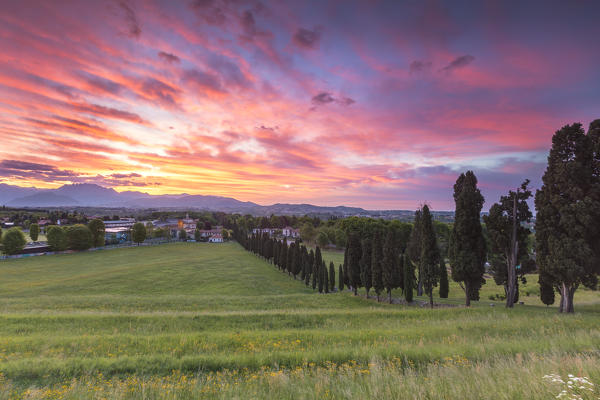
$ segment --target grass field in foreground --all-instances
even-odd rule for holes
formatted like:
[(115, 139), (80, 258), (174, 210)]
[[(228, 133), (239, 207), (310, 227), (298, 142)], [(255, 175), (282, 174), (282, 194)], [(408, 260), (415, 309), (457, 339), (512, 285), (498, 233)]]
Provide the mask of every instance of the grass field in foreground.
[[(579, 290), (576, 294), (576, 315), (558, 315), (555, 307), (538, 306), (535, 295), (524, 297), (526, 305), (506, 311), (500, 303), (491, 308), (487, 295), (503, 291), (491, 282), (484, 285), (483, 300), (469, 309), (458, 307), (430, 309), (386, 304), (352, 296), (349, 292), (320, 295), (235, 244), (177, 243), (164, 245), (0, 261), (0, 389), (0, 398), (97, 398), (94, 392), (110, 398), (157, 398), (204, 397), (237, 398), (267, 397), (268, 389), (278, 398), (334, 398), (397, 397), (400, 389), (413, 398), (464, 398), (479, 382), (496, 395), (485, 397), (480, 387), (471, 398), (544, 398), (543, 394), (558, 393), (554, 383), (542, 379), (542, 375), (553, 373), (587, 375), (600, 385), (600, 297), (597, 292)], [(447, 304), (462, 303), (461, 290), (453, 284)], [(535, 291), (534, 276), (522, 291)], [(501, 386), (514, 395), (498, 393)], [(509, 384), (514, 379), (521, 387)], [(465, 381), (472, 374), (477, 379)]]

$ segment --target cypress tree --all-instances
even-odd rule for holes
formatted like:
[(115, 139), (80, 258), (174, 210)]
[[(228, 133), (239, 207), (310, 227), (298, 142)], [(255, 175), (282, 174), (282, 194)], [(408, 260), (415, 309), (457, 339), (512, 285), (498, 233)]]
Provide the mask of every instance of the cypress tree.
[(348, 270), (350, 282), (355, 296), (357, 295), (357, 291), (361, 284), (360, 263), (360, 259), (362, 255), (361, 244), (358, 232), (351, 232), (348, 238), (348, 250), (347, 254), (348, 258)]
[(389, 298), (389, 303), (392, 304), (392, 290), (394, 287), (394, 271), (397, 267), (397, 264), (395, 248), (395, 239), (393, 231), (389, 230), (387, 233), (385, 242), (383, 248), (382, 275), (383, 286), (384, 286), (388, 294)]
[(470, 306), (470, 301), (479, 297), (479, 290), (485, 282), (483, 275), (485, 271), (486, 251), (486, 245), (480, 220), (480, 215), (484, 202), (484, 198), (477, 187), (477, 179), (473, 171), (468, 171), (459, 176), (454, 186), (455, 218), (452, 231), (450, 235), (448, 252), (452, 271), (452, 277), (454, 281), (464, 284), (466, 306)]
[(322, 263), (322, 276), (324, 292), (327, 293), (329, 293), (329, 280), (327, 268), (324, 260)]
[(311, 249), (306, 260), (306, 264), (305, 269), (306, 267), (305, 283), (307, 287), (310, 285), (310, 279), (312, 275), (313, 266), (314, 262), (314, 253), (312, 249)]
[(404, 294), (405, 300), (410, 304), (413, 300), (413, 289), (415, 280), (414, 271), (414, 267), (406, 255), (404, 255)]
[(449, 290), (449, 286), (447, 269), (444, 261), (442, 257), (440, 257), (440, 280), (439, 297), (442, 298), (448, 298)]
[(424, 205), (422, 209), (422, 226), (421, 243), (422, 243), (420, 260), (421, 268), (421, 272), (423, 273), (422, 282), (424, 291), (429, 297), (431, 309), (433, 306), (433, 288), (437, 286), (439, 278), (439, 263), (440, 255), (435, 232), (433, 226), (432, 217), (428, 206)]
[(580, 124), (567, 125), (554, 134), (548, 160), (548, 165), (542, 179), (543, 187), (536, 192), (535, 203), (537, 211), (536, 220), (536, 261), (546, 284), (557, 287), (561, 295), (559, 312), (574, 313), (573, 301), (574, 293), (581, 284), (594, 289), (597, 284), (597, 275), (600, 270), (599, 251), (600, 189), (600, 119), (591, 123), (587, 136)]
[(554, 288), (553, 288), (552, 284), (548, 283), (548, 279), (541, 272), (539, 275), (538, 282), (540, 286), (540, 297), (542, 302), (548, 306), (554, 304), (555, 300)]
[(339, 265), (338, 274), (339, 275), (338, 277), (339, 281), (338, 286), (339, 284), (339, 290), (341, 293), (344, 289), (344, 283), (343, 268), (341, 264)]
[[(296, 247), (295, 243), (291, 242), (288, 248), (287, 259), (287, 263), (286, 261), (288, 275), (290, 275), (294, 274), (296, 257), (295, 255), (296, 251)], [(295, 279), (295, 274), (294, 277)]]
[(382, 274), (383, 246), (381, 236), (381, 232), (378, 230), (376, 230), (373, 237), (372, 244), (372, 255), (371, 259), (372, 263), (371, 267), (372, 279), (372, 286), (376, 293), (378, 303), (380, 299), (380, 294), (384, 287)]
[(396, 260), (395, 265), (393, 272), (393, 276), (394, 288), (398, 288), (403, 290), (404, 284), (403, 263), (404, 259), (399, 253), (397, 245), (394, 249), (394, 259)]
[(410, 260), (413, 263), (417, 266), (418, 274), (417, 291), (417, 295), (420, 296), (422, 295), (422, 274), (420, 261), (421, 253), (421, 248), (422, 222), (421, 224), (422, 217), (422, 213), (420, 209), (415, 211), (413, 226), (410, 237), (407, 247), (407, 253)]
[(362, 240), (362, 255), (360, 261), (360, 274), (361, 282), (362, 286), (366, 288), (366, 297), (369, 298), (369, 291), (372, 285), (371, 259), (372, 247), (372, 241), (369, 237)]
[(335, 270), (334, 263), (332, 262), (330, 262), (329, 271), (329, 287), (331, 292), (333, 292), (335, 288)]
[(345, 252), (344, 251), (343, 271), (344, 283), (346, 286), (350, 288), (350, 283), (348, 267), (348, 243), (346, 243)]
[(317, 265), (317, 274), (316, 274), (318, 277), (318, 289), (319, 293), (323, 293), (323, 285), (324, 281), (323, 276), (323, 270), (322, 265)]
[(287, 244), (287, 241), (284, 237), (284, 239), (281, 246), (280, 260), (281, 268), (282, 271), (286, 271), (288, 266), (287, 265), (287, 261), (288, 259), (287, 254), (289, 250), (289, 248)]
[(312, 271), (312, 286), (313, 290), (315, 290), (317, 286), (318, 281), (320, 280), (318, 274), (319, 276), (319, 268), (320, 264), (317, 260), (315, 255), (313, 260)]

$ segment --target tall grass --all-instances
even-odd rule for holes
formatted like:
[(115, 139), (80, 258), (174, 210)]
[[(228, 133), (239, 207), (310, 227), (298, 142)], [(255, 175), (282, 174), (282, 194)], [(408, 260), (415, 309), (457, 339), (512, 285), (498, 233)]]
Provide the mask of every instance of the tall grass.
[[(600, 348), (600, 297), (597, 292), (582, 291), (575, 315), (558, 315), (555, 308), (541, 306), (526, 297), (525, 303), (507, 311), (500, 302), (480, 301), (469, 309), (460, 306), (463, 295), (457, 285), (452, 286), (449, 300), (439, 300), (454, 306), (432, 310), (416, 306), (391, 305), (346, 292), (321, 295), (235, 244), (177, 243), (161, 246), (0, 261), (0, 398), (181, 398), (372, 398), (527, 398), (527, 387), (514, 388), (500, 379), (516, 379), (516, 384), (527, 385), (526, 381), (508, 366), (513, 362), (531, 381), (529, 387), (547, 395), (553, 388), (539, 381), (539, 374), (575, 371), (598, 375), (592, 365)], [(503, 289), (488, 281), (484, 291), (502, 293)], [(484, 393), (474, 382), (488, 386), (495, 397)], [(207, 389), (220, 379), (219, 392)], [(472, 373), (480, 380), (471, 382)], [(472, 389), (474, 396), (463, 396)]]

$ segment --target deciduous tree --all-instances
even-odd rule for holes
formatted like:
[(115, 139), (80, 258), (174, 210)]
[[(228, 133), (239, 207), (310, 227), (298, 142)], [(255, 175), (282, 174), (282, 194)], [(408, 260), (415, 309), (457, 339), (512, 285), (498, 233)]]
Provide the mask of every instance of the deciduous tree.
[(92, 233), (93, 241), (93, 246), (96, 247), (104, 246), (105, 242), (105, 226), (104, 222), (100, 219), (93, 219), (88, 223), (88, 227)]
[(132, 237), (132, 241), (138, 244), (138, 246), (143, 242), (145, 241), (146, 237), (146, 229), (143, 223), (139, 222), (138, 222), (133, 225), (131, 233)]
[(14, 227), (7, 230), (4, 234), (2, 240), (4, 254), (13, 255), (18, 253), (23, 250), (27, 242), (24, 234), (18, 227)]
[(38, 240), (40, 229), (38, 224), (36, 223), (32, 223), (34, 224), (30, 224), (29, 229), (29, 235), (32, 241), (35, 242)]
[(93, 243), (93, 238), (92, 233), (86, 225), (81, 224), (77, 224), (66, 228), (66, 233), (68, 248), (74, 250), (86, 250), (92, 247)]

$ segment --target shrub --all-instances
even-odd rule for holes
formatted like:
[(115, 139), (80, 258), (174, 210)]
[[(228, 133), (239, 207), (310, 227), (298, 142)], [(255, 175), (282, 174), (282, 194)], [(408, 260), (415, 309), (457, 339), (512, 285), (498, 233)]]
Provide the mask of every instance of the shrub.
[(8, 230), (3, 236), (2, 240), (3, 246), (3, 250), (5, 253), (10, 255), (19, 253), (24, 248), (26, 244), (26, 240), (25, 236), (22, 231), (18, 228), (15, 227)]
[(56, 226), (51, 226), (46, 229), (46, 233), (47, 241), (48, 245), (52, 251), (62, 251), (66, 250), (68, 246), (66, 232), (62, 227)]
[(89, 228), (82, 224), (77, 224), (67, 228), (66, 232), (68, 247), (73, 250), (86, 250), (93, 246), (93, 235)]

